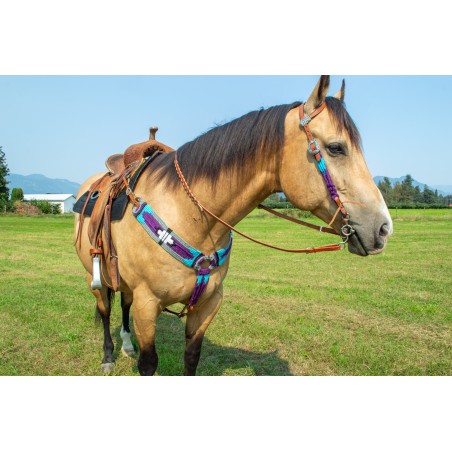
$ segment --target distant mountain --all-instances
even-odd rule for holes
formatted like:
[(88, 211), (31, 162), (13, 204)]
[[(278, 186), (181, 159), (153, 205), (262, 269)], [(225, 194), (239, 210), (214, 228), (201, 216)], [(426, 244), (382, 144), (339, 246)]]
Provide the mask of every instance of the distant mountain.
[(450, 194), (452, 194), (452, 185), (438, 185), (433, 187), (434, 189), (438, 189), (438, 193), (441, 194), (445, 193)]
[(32, 174), (27, 176), (11, 173), (7, 178), (9, 182), (8, 186), (10, 190), (10, 193), (13, 188), (22, 188), (25, 195), (26, 194), (40, 194), (53, 193), (76, 194), (81, 184), (64, 179), (52, 179), (40, 174)]
[[(438, 190), (438, 194), (443, 196), (452, 194), (452, 186), (443, 185), (435, 186), (431, 186), (427, 184), (419, 182), (413, 179), (413, 186), (419, 186), (422, 192), (426, 184), (430, 190)], [(396, 183), (401, 183), (405, 178), (407, 176), (403, 176), (398, 178), (394, 178), (388, 177), (390, 181), (393, 187)], [(383, 181), (384, 176), (377, 176), (373, 178), (373, 179), (378, 186), (379, 181)]]

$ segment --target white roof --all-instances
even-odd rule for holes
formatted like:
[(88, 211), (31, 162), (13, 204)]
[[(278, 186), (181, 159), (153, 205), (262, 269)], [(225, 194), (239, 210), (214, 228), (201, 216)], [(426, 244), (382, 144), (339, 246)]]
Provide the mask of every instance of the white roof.
[(76, 198), (71, 194), (56, 194), (50, 193), (52, 194), (24, 194), (24, 200), (27, 201), (33, 200), (42, 201), (64, 201), (71, 197)]

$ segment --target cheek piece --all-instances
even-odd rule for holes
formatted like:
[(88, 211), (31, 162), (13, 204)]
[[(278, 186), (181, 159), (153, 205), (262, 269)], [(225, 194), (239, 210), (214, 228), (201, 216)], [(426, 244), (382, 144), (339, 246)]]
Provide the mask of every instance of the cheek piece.
[(344, 241), (347, 241), (348, 239), (355, 231), (349, 223), (350, 216), (340, 199), (336, 188), (327, 168), (318, 143), (314, 138), (308, 125), (312, 119), (324, 110), (327, 104), (324, 101), (318, 108), (308, 115), (305, 112), (304, 108), (305, 104), (301, 104), (299, 108), (300, 125), (304, 130), (308, 139), (308, 153), (314, 157), (317, 164), (317, 166), (329, 192), (331, 198), (338, 207), (337, 210), (329, 224), (330, 227), (334, 222), (339, 212), (341, 212), (342, 216), (341, 235)]

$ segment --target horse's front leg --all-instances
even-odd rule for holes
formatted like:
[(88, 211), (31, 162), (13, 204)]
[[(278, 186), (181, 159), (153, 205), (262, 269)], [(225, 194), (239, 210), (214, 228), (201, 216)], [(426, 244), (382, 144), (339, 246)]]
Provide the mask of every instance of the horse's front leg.
[(158, 357), (155, 346), (155, 335), (157, 319), (161, 311), (159, 300), (148, 293), (134, 291), (133, 298), (133, 321), (140, 351), (138, 361), (138, 368), (141, 375), (146, 376), (152, 376), (156, 371), (158, 363)]
[(195, 375), (200, 356), (202, 343), (206, 329), (219, 309), (223, 298), (223, 288), (221, 284), (209, 299), (203, 301), (199, 306), (195, 306), (193, 310), (188, 313), (186, 325), (186, 343), (184, 359), (185, 368), (184, 373), (186, 375)]

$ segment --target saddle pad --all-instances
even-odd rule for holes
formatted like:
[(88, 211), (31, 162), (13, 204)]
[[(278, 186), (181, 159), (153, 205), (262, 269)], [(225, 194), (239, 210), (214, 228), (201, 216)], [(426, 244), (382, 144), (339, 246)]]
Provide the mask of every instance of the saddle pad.
[[(111, 220), (120, 220), (124, 215), (129, 199), (124, 188), (123, 188), (117, 198), (113, 199), (111, 214)], [(158, 152), (147, 158), (146, 157), (144, 162), (133, 175), (128, 183), (133, 191), (139, 178), (144, 170), (155, 158), (160, 153)], [(73, 211), (80, 214), (82, 211), (88, 196), (89, 191), (87, 191), (74, 203)], [(94, 207), (98, 198), (94, 198), (89, 200), (84, 213), (84, 217), (90, 217)]]

